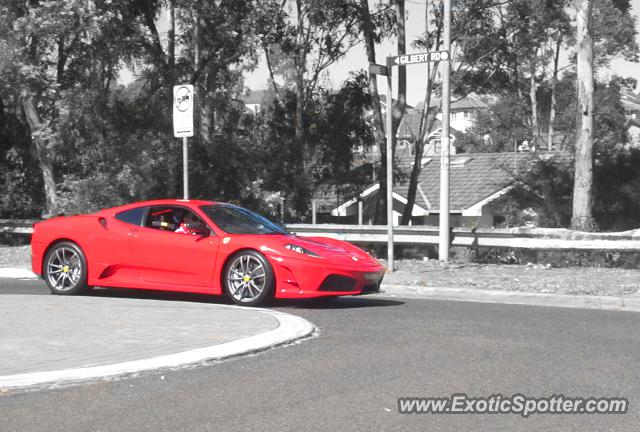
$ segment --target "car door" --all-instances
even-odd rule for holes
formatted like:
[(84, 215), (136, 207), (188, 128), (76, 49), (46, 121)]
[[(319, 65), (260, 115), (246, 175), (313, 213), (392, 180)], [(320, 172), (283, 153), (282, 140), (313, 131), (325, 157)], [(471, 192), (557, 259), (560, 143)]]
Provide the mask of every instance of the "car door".
[(190, 215), (201, 220), (190, 210), (184, 207), (176, 206), (160, 206), (149, 208), (144, 226), (132, 228), (130, 233), (129, 242), (133, 261), (142, 280), (149, 283), (181, 286), (208, 287), (212, 285), (214, 269), (218, 248), (218, 239), (213, 231), (209, 229), (207, 235), (194, 235), (175, 231), (179, 226), (178, 222), (170, 219), (177, 214)]

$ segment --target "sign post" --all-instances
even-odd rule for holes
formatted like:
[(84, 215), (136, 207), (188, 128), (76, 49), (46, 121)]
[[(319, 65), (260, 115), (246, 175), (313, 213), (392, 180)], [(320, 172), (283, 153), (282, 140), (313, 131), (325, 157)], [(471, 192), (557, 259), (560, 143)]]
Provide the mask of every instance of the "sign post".
[(386, 192), (388, 247), (388, 264), (387, 262), (388, 271), (394, 272), (394, 250), (393, 227), (393, 163), (392, 144), (393, 140), (392, 133), (392, 79), (391, 68), (388, 61), (388, 66), (373, 64), (369, 64), (369, 72), (375, 74), (387, 76), (387, 93), (386, 124), (385, 128), (386, 132), (386, 172), (387, 188)]
[(173, 89), (173, 120), (174, 136), (177, 138), (183, 137), (183, 199), (189, 199), (189, 184), (188, 161), (188, 143), (187, 138), (194, 136), (193, 117), (193, 112), (194, 94), (193, 85), (188, 85), (176, 85)]
[[(448, 50), (418, 53), (387, 57), (387, 65), (369, 64), (369, 73), (387, 76), (387, 102), (386, 129), (387, 140), (386, 144), (387, 208), (388, 254), (388, 267), (390, 272), (394, 271), (393, 230), (393, 152), (392, 119), (392, 67), (442, 61), (445, 66), (445, 75), (443, 87), (443, 130), (443, 137), (441, 147), (442, 166), (446, 166), (446, 183), (441, 182), (440, 245), (440, 260), (445, 252), (446, 254), (445, 262), (448, 258), (449, 226), (448, 222), (449, 184), (449, 66), (450, 53), (448, 49), (450, 45), (450, 35), (447, 43), (448, 25), (445, 21), (445, 46)], [(446, 204), (446, 226), (442, 225), (443, 204), (443, 198)], [(445, 20), (448, 18), (447, 5), (450, 5), (450, 0), (445, 0)], [(446, 248), (442, 249), (443, 232), (446, 232)], [(446, 152), (442, 150), (446, 147)]]

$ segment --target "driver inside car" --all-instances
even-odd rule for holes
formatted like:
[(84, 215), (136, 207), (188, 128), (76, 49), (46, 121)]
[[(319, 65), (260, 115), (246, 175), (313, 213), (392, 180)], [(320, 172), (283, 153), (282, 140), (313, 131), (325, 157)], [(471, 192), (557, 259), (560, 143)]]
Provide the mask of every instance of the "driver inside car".
[(200, 224), (198, 219), (195, 215), (191, 214), (186, 214), (183, 218), (179, 226), (175, 232), (180, 233), (193, 235), (197, 235), (201, 233)]

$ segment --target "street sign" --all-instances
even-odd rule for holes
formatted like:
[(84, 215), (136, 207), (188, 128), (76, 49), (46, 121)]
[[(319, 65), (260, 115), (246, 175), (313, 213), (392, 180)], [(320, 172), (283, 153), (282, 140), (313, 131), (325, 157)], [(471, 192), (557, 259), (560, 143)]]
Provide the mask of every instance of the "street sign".
[(193, 118), (193, 112), (194, 94), (193, 85), (188, 85), (178, 85), (173, 87), (173, 117), (174, 137), (191, 137), (194, 135)]
[(389, 68), (386, 66), (378, 64), (373, 63), (369, 63), (369, 73), (372, 73), (377, 75), (388, 76), (389, 74)]
[(396, 56), (387, 57), (387, 66), (398, 66), (415, 64), (431, 62), (441, 61), (445, 61), (449, 59), (449, 51), (435, 51), (431, 52), (428, 52), (411, 54)]

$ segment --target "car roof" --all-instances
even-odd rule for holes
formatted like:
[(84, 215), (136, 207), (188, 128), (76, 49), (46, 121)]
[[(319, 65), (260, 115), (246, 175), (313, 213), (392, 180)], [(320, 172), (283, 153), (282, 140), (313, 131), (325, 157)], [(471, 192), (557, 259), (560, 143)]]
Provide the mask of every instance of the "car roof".
[(102, 210), (109, 213), (122, 211), (133, 208), (145, 206), (156, 206), (175, 205), (179, 205), (189, 207), (195, 207), (203, 205), (210, 205), (219, 203), (214, 201), (200, 200), (169, 199), (159, 199), (155, 200), (140, 201), (123, 205)]

